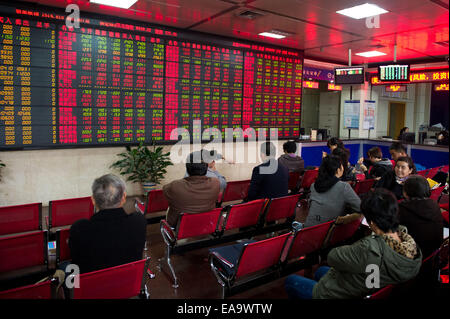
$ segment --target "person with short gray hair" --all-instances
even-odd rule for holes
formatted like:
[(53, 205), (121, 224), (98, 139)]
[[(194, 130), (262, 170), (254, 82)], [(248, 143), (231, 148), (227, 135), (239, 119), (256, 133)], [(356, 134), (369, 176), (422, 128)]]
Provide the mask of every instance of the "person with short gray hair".
[(69, 245), (71, 252), (72, 263), (78, 265), (80, 272), (84, 273), (115, 266), (143, 259), (143, 251), (146, 240), (146, 229), (147, 223), (145, 218), (142, 214), (135, 212), (129, 214), (122, 208), (126, 201), (126, 184), (119, 176), (108, 174), (95, 179), (92, 185), (92, 200), (97, 212), (89, 219), (83, 219), (76, 221), (70, 228)]
[(111, 174), (107, 174), (96, 179), (92, 186), (92, 196), (93, 202), (96, 208), (100, 210), (116, 208), (123, 206), (122, 200), (126, 197), (126, 186), (124, 181), (117, 176)]

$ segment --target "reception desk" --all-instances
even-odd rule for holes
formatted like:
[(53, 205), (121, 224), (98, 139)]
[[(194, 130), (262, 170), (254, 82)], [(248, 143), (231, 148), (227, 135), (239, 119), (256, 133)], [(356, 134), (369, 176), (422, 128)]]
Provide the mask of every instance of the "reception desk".
[[(414, 162), (418, 163), (427, 168), (435, 167), (449, 164), (449, 146), (413, 144), (402, 143), (407, 149), (407, 154), (413, 158)], [(381, 148), (384, 158), (390, 158), (389, 148), (393, 141), (389, 141), (376, 139), (342, 139), (343, 142), (346, 148), (350, 150), (350, 163), (354, 165), (360, 157), (366, 157), (367, 151), (371, 148), (377, 146)], [(330, 152), (327, 146), (327, 141), (319, 141), (297, 140), (297, 154), (301, 156), (305, 162), (305, 166), (320, 166), (322, 156), (322, 152)]]

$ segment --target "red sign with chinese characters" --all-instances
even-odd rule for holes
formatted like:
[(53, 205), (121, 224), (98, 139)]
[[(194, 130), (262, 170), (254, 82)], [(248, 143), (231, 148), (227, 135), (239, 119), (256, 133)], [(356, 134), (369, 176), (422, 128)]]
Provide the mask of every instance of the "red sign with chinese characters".
[(444, 84), (446, 83), (442, 84), (435, 84), (434, 87), (434, 91), (449, 91), (449, 85), (448, 83)]
[(342, 91), (342, 86), (340, 85), (336, 85), (332, 83), (329, 83), (328, 86), (328, 90)]
[(388, 92), (406, 92), (407, 90), (407, 86), (405, 85), (401, 85), (393, 84), (385, 87), (385, 91)]
[[(410, 78), (409, 83), (414, 83), (445, 82), (449, 81), (449, 69), (439, 69), (437, 70), (429, 70), (431, 71), (423, 70), (411, 70)], [(378, 76), (371, 77), (371, 83), (374, 85), (386, 84), (386, 82), (380, 82)], [(396, 82), (391, 82), (394, 83)]]
[(305, 88), (318, 89), (319, 87), (319, 82), (311, 81), (303, 81), (303, 87)]

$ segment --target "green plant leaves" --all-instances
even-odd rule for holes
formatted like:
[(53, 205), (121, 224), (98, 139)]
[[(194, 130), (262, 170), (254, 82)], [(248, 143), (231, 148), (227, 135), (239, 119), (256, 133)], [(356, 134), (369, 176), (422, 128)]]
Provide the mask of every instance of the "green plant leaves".
[(170, 159), (170, 152), (163, 153), (163, 146), (156, 147), (153, 143), (153, 150), (151, 150), (141, 142), (135, 149), (126, 145), (126, 151), (117, 155), (120, 159), (113, 163), (110, 167), (118, 170), (121, 175), (127, 176), (127, 181), (142, 183), (145, 182), (152, 182), (159, 184), (166, 173), (166, 167), (173, 165)]

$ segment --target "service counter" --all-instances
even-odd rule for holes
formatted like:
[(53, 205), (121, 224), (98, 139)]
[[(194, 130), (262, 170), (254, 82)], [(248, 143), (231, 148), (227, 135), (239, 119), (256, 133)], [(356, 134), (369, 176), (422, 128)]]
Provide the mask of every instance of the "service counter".
[[(414, 144), (402, 143), (407, 149), (407, 154), (413, 158), (414, 162), (418, 163), (427, 168), (435, 167), (449, 164), (449, 147), (447, 146), (436, 145)], [(349, 160), (352, 165), (356, 164), (359, 158), (365, 156), (370, 148), (377, 146), (382, 150), (383, 157), (390, 158), (389, 149), (390, 145), (395, 141), (390, 141), (378, 139), (342, 139), (343, 142), (346, 148), (350, 150), (351, 155)], [(305, 166), (320, 166), (322, 156), (322, 152), (330, 152), (327, 146), (327, 141), (297, 140), (297, 154), (301, 156), (305, 161)]]

